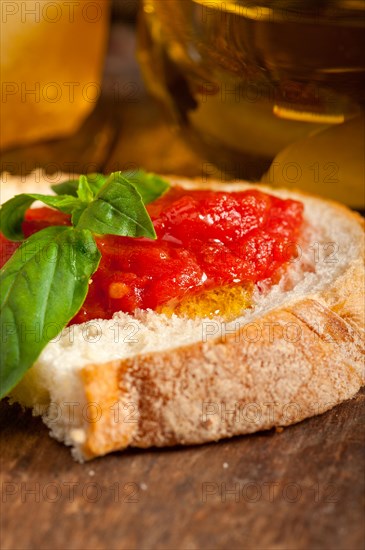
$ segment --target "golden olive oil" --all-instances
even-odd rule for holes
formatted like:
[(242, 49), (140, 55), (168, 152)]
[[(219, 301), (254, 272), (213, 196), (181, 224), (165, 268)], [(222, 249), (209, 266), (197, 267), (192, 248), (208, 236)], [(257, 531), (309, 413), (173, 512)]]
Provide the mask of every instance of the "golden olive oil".
[(156, 0), (145, 0), (140, 23), (139, 59), (150, 91), (163, 102), (176, 123), (180, 125), (191, 142), (201, 149), (208, 161), (201, 169), (202, 173), (217, 176), (216, 165), (220, 174), (253, 179), (261, 177), (277, 154), (290, 145), (330, 128), (339, 126), (362, 114), (365, 101), (365, 64), (363, 52), (363, 41), (365, 22), (365, 3), (358, 1), (280, 1)]

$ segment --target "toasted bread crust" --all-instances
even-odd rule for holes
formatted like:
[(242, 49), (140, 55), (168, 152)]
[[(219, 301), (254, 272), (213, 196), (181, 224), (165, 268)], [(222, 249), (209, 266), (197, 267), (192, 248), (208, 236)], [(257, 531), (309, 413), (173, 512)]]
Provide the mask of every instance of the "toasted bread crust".
[[(247, 332), (242, 329), (235, 335), (166, 352), (137, 357), (126, 361), (115, 361), (102, 365), (90, 365), (84, 368), (82, 376), (89, 401), (102, 404), (102, 421), (91, 424), (82, 450), (86, 459), (129, 446), (143, 447), (201, 443), (278, 426), (290, 425), (311, 416), (322, 413), (339, 403), (354, 396), (365, 381), (362, 369), (363, 343), (360, 332), (353, 328), (337, 314), (316, 300), (308, 299), (268, 313), (255, 324), (255, 329), (260, 338), (256, 341), (249, 341)], [(135, 414), (115, 416), (115, 407), (104, 391), (106, 378), (114, 383), (108, 393), (129, 406)], [(295, 333), (289, 337), (287, 327), (295, 327)]]
[[(323, 292), (280, 307), (241, 327), (233, 334), (225, 334), (223, 329), (217, 338), (169, 351), (137, 356), (124, 361), (112, 361), (103, 365), (91, 364), (83, 368), (82, 377), (88, 401), (101, 404), (103, 422), (89, 424), (82, 454), (87, 459), (129, 446), (144, 447), (202, 443), (236, 435), (250, 433), (278, 426), (286, 426), (323, 412), (354, 396), (365, 382), (364, 363), (364, 282), (363, 254)], [(363, 227), (363, 218), (339, 205), (335, 205), (341, 213)], [(121, 404), (122, 414), (115, 415), (115, 406), (111, 406), (110, 395)], [(105, 393), (106, 380), (109, 388)]]

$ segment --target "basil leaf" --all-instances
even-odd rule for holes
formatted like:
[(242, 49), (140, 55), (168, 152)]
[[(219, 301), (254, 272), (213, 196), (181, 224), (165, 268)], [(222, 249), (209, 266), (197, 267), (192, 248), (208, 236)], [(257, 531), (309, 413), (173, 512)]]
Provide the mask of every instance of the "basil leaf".
[(7, 394), (20, 380), (25, 373), (32, 365), (48, 342), (59, 333), (79, 310), (87, 294), (89, 278), (97, 268), (100, 260), (100, 255), (90, 231), (64, 227), (54, 226), (39, 231), (22, 244), (0, 272), (1, 319), (2, 341), (0, 356), (0, 381), (1, 397)]
[[(168, 181), (155, 174), (140, 169), (135, 172), (131, 171), (117, 172), (123, 177), (131, 182), (136, 188), (142, 197), (144, 203), (147, 204), (155, 200), (169, 189), (170, 186)], [(64, 194), (72, 195), (76, 197), (79, 184), (79, 180), (71, 180), (52, 186), (53, 191), (59, 195)], [(94, 195), (98, 192), (105, 183), (107, 179), (107, 176), (97, 173), (85, 176)]]
[(72, 213), (72, 211), (80, 205), (80, 200), (74, 197), (68, 195), (58, 196), (51, 196), (36, 194), (20, 194), (9, 200), (1, 207), (0, 216), (0, 229), (6, 238), (13, 240), (20, 240), (25, 239), (22, 230), (22, 224), (26, 210), (28, 209), (35, 200), (39, 200), (45, 204), (65, 213)]
[(81, 175), (79, 179), (79, 183), (77, 191), (77, 195), (80, 200), (86, 203), (88, 203), (92, 201), (94, 197), (94, 194), (89, 184), (87, 177), (83, 175)]
[(51, 186), (51, 189), (58, 195), (63, 195), (65, 194), (77, 197), (77, 190), (79, 185), (79, 181), (80, 180), (77, 179), (73, 180), (68, 180), (59, 184), (55, 184)]
[(104, 185), (95, 197), (94, 201), (89, 204), (82, 213), (78, 222), (77, 227), (89, 230), (97, 234), (112, 234), (122, 236), (156, 238), (156, 234), (151, 220), (144, 206), (141, 196), (135, 187), (118, 172), (111, 174)]
[[(58, 195), (68, 194), (77, 197), (77, 192), (79, 185), (80, 179), (73, 179), (75, 180), (70, 180), (57, 184), (51, 186), (52, 190)], [(97, 173), (93, 173), (85, 176), (87, 180), (88, 184), (94, 195), (99, 191), (104, 184), (107, 179), (107, 176)]]
[(103, 174), (97, 173), (90, 173), (92, 174), (87, 174), (86, 177), (90, 187), (95, 195), (98, 193), (105, 183), (108, 178), (108, 176)]
[(141, 169), (136, 172), (125, 172), (121, 173), (122, 176), (127, 178), (136, 188), (143, 200), (144, 204), (147, 204), (157, 199), (169, 189), (170, 183), (154, 173), (150, 173)]
[(72, 214), (71, 221), (73, 226), (77, 226), (79, 220), (81, 215), (85, 209), (86, 209), (87, 205), (86, 203), (81, 203), (81, 205), (75, 209), (74, 209)]

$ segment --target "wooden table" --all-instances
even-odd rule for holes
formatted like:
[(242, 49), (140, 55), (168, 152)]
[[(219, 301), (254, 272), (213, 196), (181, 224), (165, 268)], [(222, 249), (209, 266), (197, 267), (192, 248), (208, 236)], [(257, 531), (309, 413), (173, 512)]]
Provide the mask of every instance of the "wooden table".
[(2, 504), (1, 549), (203, 549), (304, 549), (359, 550), (363, 548), (364, 525), (362, 511), (364, 489), (363, 472), (363, 436), (365, 391), (354, 399), (325, 414), (285, 429), (281, 434), (271, 431), (197, 447), (115, 453), (83, 465), (74, 462), (67, 448), (48, 437), (47, 430), (40, 420), (4, 403), (1, 407), (1, 466)]
[[(362, 513), (364, 482), (363, 473), (364, 391), (354, 399), (319, 417), (313, 418), (279, 432), (271, 431), (198, 447), (116, 453), (83, 465), (74, 462), (67, 448), (48, 437), (47, 430), (40, 420), (5, 402), (1, 403), (1, 484), (2, 490), (1, 549), (243, 549), (316, 549), (361, 550), (364, 544), (364, 523)], [(123, 67), (113, 65), (111, 59), (129, 59), (121, 56), (109, 56), (104, 85), (106, 91), (97, 108), (76, 135), (71, 138), (9, 151), (2, 156), (2, 167), (10, 166), (14, 172), (28, 171), (37, 165), (46, 166), (55, 161), (59, 169), (66, 169), (71, 161), (79, 172), (92, 161), (96, 170), (107, 171), (138, 165), (160, 172), (199, 175), (202, 161), (177, 132), (170, 129), (162, 112), (145, 94), (135, 65), (128, 66), (141, 90), (133, 102), (121, 98), (117, 103), (108, 96), (108, 79), (123, 72)], [(116, 26), (113, 31), (113, 48), (133, 48), (133, 32)]]

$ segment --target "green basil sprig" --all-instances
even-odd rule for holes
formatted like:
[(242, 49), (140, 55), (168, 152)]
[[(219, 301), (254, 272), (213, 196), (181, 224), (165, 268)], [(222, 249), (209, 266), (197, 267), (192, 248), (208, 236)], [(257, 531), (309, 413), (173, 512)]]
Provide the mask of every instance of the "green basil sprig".
[[(80, 181), (80, 176), (78, 179), (74, 179), (65, 181), (61, 183), (52, 185), (51, 188), (57, 195), (71, 195), (77, 198), (78, 194)], [(89, 186), (94, 195), (98, 194), (97, 193), (105, 183), (108, 178), (105, 174), (93, 173), (82, 177), (86, 179)], [(124, 174), (121, 172), (116, 172), (122, 175)]]
[(100, 256), (93, 234), (111, 234), (132, 237), (142, 237), (157, 238), (152, 223), (144, 205), (156, 199), (168, 189), (169, 184), (160, 177), (140, 171), (139, 179), (132, 181), (120, 172), (113, 173), (108, 177), (100, 174), (81, 176), (77, 181), (73, 180), (54, 186), (55, 196), (35, 194), (21, 194), (6, 202), (0, 210), (0, 231), (10, 240), (24, 239), (21, 227), (26, 211), (35, 200), (71, 215), (72, 226), (51, 226), (36, 233), (25, 240), (0, 271), (1, 320), (2, 342), (0, 356), (0, 397), (5, 396), (21, 379), (25, 373), (33, 364), (48, 342), (62, 330), (80, 309), (86, 297), (90, 278), (99, 265)]
[(71, 228), (54, 226), (42, 230), (32, 236), (23, 243), (8, 262), (1, 273), (1, 317), (2, 343), (0, 355), (1, 365), (1, 397), (9, 392), (35, 361), (46, 344), (64, 328), (84, 302), (88, 289), (88, 281), (100, 262), (100, 254), (90, 231)]
[(69, 195), (55, 196), (49, 196), (37, 194), (19, 194), (5, 203), (1, 208), (0, 229), (6, 238), (16, 241), (25, 239), (21, 228), (25, 213), (32, 203), (38, 200), (49, 206), (68, 214), (70, 214), (76, 209), (82, 205), (80, 200)]
[[(118, 172), (114, 173), (128, 180), (137, 189), (143, 200), (144, 204), (147, 204), (155, 200), (161, 195), (167, 191), (169, 187), (169, 183), (158, 175), (140, 169), (136, 171), (132, 171)], [(58, 195), (70, 195), (78, 198), (79, 179), (76, 180), (70, 180), (52, 186), (53, 191)], [(107, 176), (98, 173), (95, 173), (84, 176), (95, 196), (105, 183), (107, 179)]]
[(95, 196), (94, 200), (88, 204), (81, 214), (78, 220), (77, 227), (84, 228), (88, 228), (95, 233), (103, 235), (108, 234), (113, 234), (123, 236), (127, 235), (137, 237), (143, 237), (156, 238), (155, 231), (151, 220), (146, 210), (141, 196), (136, 187), (119, 173), (114, 173), (108, 179)]

